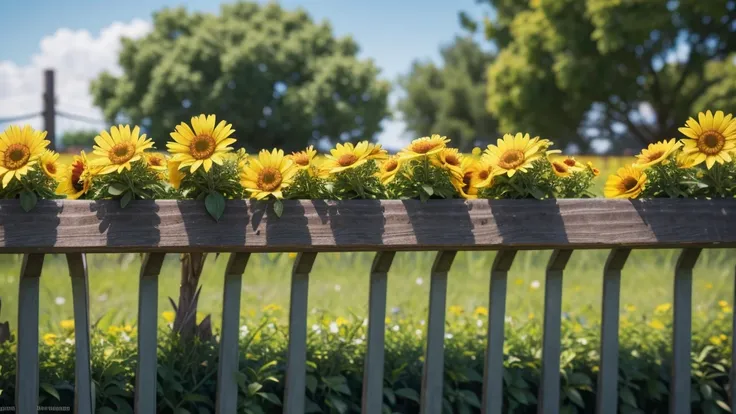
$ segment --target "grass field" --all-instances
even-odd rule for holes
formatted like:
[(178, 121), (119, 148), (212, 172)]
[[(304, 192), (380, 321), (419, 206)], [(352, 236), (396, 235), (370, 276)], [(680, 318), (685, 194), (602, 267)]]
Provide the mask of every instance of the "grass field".
[[(369, 270), (373, 253), (335, 253), (318, 255), (312, 274), (309, 304), (313, 318), (321, 318), (323, 311), (335, 316), (364, 318), (367, 312)], [(91, 314), (93, 321), (106, 315), (116, 323), (135, 322), (137, 307), (138, 270), (141, 258), (137, 255), (98, 255), (89, 255)], [(621, 301), (623, 312), (646, 318), (657, 305), (672, 301), (672, 276), (677, 250), (648, 250), (633, 252), (623, 273)], [(277, 304), (283, 309), (279, 316), (285, 319), (288, 315), (290, 272), (294, 254), (254, 254), (245, 273), (241, 311), (244, 317), (257, 318), (267, 304)], [(422, 317), (426, 315), (429, 290), (429, 272), (433, 257), (431, 253), (398, 253), (389, 276), (388, 315)], [(599, 319), (602, 288), (602, 268), (607, 251), (576, 251), (565, 274), (563, 312), (590, 320)], [(520, 252), (510, 273), (507, 306), (509, 316), (518, 319), (541, 318), (544, 293), (544, 269), (550, 252)], [(489, 271), (495, 252), (466, 252), (459, 254), (450, 273), (447, 305), (460, 307), (469, 313), (478, 306), (488, 307)], [(706, 250), (698, 263), (694, 278), (694, 307), (698, 313), (715, 309), (718, 301), (732, 302), (736, 257), (733, 250)], [(59, 330), (59, 321), (72, 318), (71, 289), (64, 256), (47, 257), (41, 282), (41, 308), (42, 332)], [(16, 327), (18, 282), (20, 255), (2, 255), (0, 259), (0, 297), (2, 301), (0, 320), (9, 320), (12, 328)], [(210, 255), (202, 279), (203, 287), (200, 305), (201, 314), (212, 313), (217, 326), (222, 300), (223, 273), (227, 257)], [(161, 275), (159, 312), (171, 310), (167, 297), (178, 297), (179, 260), (177, 255), (169, 255)], [(591, 160), (603, 171), (596, 184), (596, 192), (600, 194), (606, 176), (628, 160), (620, 158), (579, 157), (584, 161)]]

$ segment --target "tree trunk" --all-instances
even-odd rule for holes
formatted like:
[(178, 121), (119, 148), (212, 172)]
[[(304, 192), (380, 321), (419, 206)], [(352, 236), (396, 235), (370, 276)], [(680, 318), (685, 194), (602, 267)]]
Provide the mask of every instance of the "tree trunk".
[(209, 317), (202, 325), (203, 332), (201, 333), (196, 320), (198, 300), (201, 289), (199, 282), (206, 257), (206, 253), (184, 253), (181, 258), (181, 275), (180, 290), (178, 306), (173, 304), (173, 300), (169, 299), (174, 307), (176, 313), (173, 328), (175, 332), (179, 333), (182, 340), (190, 340), (195, 336), (204, 339), (211, 338), (211, 326), (209, 323)]

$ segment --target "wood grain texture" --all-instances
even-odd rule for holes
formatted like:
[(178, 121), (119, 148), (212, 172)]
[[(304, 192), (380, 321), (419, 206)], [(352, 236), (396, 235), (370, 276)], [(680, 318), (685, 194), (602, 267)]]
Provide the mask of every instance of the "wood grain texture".
[(75, 391), (74, 414), (93, 414), (94, 408), (92, 393), (90, 342), (89, 301), (88, 275), (86, 255), (82, 253), (72, 253), (66, 255), (72, 286), (74, 317), (75, 363)]
[(145, 255), (141, 266), (139, 288), (138, 321), (138, 354), (136, 370), (135, 397), (135, 414), (155, 414), (157, 409), (157, 337), (158, 307), (158, 278), (165, 256), (162, 252)]
[(387, 201), (367, 200), (336, 201), (302, 200), (285, 201), (283, 217), (275, 217), (271, 206), (265, 203), (238, 200), (228, 201), (224, 217), (217, 223), (207, 215), (203, 202), (166, 200), (132, 202), (122, 210), (116, 201), (85, 201), (81, 200), (41, 201), (31, 213), (24, 213), (16, 200), (0, 200), (0, 247), (7, 252), (69, 252), (168, 251), (257, 252), (278, 251), (453, 250), (614, 248), (621, 247), (736, 247), (736, 200), (652, 200), (566, 199), (562, 200), (432, 200), (428, 202), (391, 200)]
[(36, 412), (38, 406), (39, 386), (39, 285), (44, 259), (44, 254), (25, 254), (23, 258), (20, 277), (18, 303), (18, 335), (16, 353), (16, 384), (15, 409), (20, 413), (31, 413)]
[(670, 414), (686, 414), (691, 413), (691, 371), (692, 311), (692, 272), (701, 252), (700, 248), (683, 249), (677, 261), (675, 272), (674, 285), (673, 318), (672, 373), (670, 388)]

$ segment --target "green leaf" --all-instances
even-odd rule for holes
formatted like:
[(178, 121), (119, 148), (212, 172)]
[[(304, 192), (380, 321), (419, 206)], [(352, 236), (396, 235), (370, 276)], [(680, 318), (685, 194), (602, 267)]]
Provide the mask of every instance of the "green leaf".
[(40, 386), (45, 392), (54, 397), (57, 401), (61, 401), (60, 396), (58, 392), (54, 387), (53, 385), (46, 383), (41, 383)]
[(247, 388), (248, 390), (248, 395), (252, 396), (256, 394), (262, 387), (263, 386), (259, 383), (256, 382), (249, 384)]
[(392, 406), (396, 404), (396, 398), (395, 394), (391, 388), (385, 387), (384, 388), (384, 395)]
[(398, 396), (414, 401), (418, 403), (419, 403), (419, 395), (416, 390), (415, 390), (411, 388), (402, 388), (397, 390), (396, 390), (395, 394)]
[(224, 212), (225, 208), (225, 199), (223, 195), (217, 192), (210, 192), (205, 199), (205, 206), (208, 213), (217, 221), (221, 218)]
[(711, 400), (713, 397), (713, 391), (711, 387), (707, 384), (703, 384), (700, 386), (700, 390), (705, 400)]
[(308, 398), (305, 398), (305, 414), (310, 413), (323, 413), (323, 412), (319, 405), (318, 405)]
[(527, 398), (526, 397), (526, 393), (522, 390), (517, 388), (509, 387), (508, 390), (514, 400), (518, 401), (521, 405), (527, 405), (529, 402)]
[(623, 402), (632, 407), (637, 408), (638, 408), (635, 397), (630, 389), (626, 387), (623, 387), (620, 391), (620, 397)]
[(330, 377), (326, 377), (323, 379), (326, 385), (331, 389), (337, 392), (347, 395), (351, 394), (350, 390), (347, 384), (347, 380), (342, 376), (334, 376)]
[(199, 406), (198, 409), (198, 414), (211, 414), (211, 412), (209, 408), (203, 406)]
[(105, 407), (107, 406), (100, 408), (99, 411), (96, 412), (99, 414), (116, 414), (116, 411), (109, 407)]
[(722, 409), (729, 413), (732, 412), (731, 408), (729, 407), (727, 403), (722, 400), (715, 400), (716, 404)]
[(279, 398), (275, 394), (271, 393), (267, 393), (259, 392), (257, 395), (278, 406), (281, 406), (282, 404)]
[(346, 413), (348, 410), (348, 404), (345, 402), (337, 398), (333, 395), (328, 397), (328, 401), (329, 401), (331, 406), (337, 410), (340, 414)]
[(282, 216), (284, 207), (282, 202), (279, 198), (274, 201), (273, 207), (275, 215), (280, 218)]
[(434, 188), (431, 186), (427, 184), (423, 184), (422, 187), (422, 188), (424, 191), (428, 196), (432, 196), (434, 193)]
[(265, 364), (258, 369), (258, 373), (262, 373), (268, 369), (276, 365), (277, 365), (278, 361), (274, 360)]
[(25, 190), (20, 193), (20, 204), (22, 208), (25, 212), (29, 212), (36, 206), (38, 199), (36, 193), (32, 191)]
[(306, 378), (306, 386), (309, 391), (313, 394), (315, 394), (317, 388), (318, 382), (317, 378), (315, 376), (311, 375), (307, 375)]
[(128, 189), (126, 186), (120, 183), (113, 183), (108, 186), (108, 193), (113, 196), (117, 196), (120, 195)]
[(572, 388), (568, 388), (564, 391), (568, 397), (573, 403), (582, 408), (586, 408), (584, 406), (584, 402), (581, 395), (580, 394), (577, 389)]
[(212, 402), (210, 398), (204, 395), (196, 394), (186, 394), (183, 398), (184, 401), (193, 402), (199, 402), (211, 404)]
[(121, 208), (125, 208), (130, 202), (133, 198), (133, 193), (130, 191), (126, 191), (122, 196), (120, 200), (120, 206)]
[(582, 373), (578, 372), (574, 372), (576, 373), (571, 374), (568, 380), (569, 385), (579, 386), (583, 385), (588, 386), (592, 386), (592, 382), (590, 378), (586, 375)]
[[(236, 375), (236, 380), (240, 389), (243, 391), (247, 390), (246, 389), (246, 382), (247, 378), (245, 374), (241, 372), (237, 372)], [(160, 372), (160, 367), (159, 370)]]
[(466, 367), (466, 368), (462, 370), (462, 373), (468, 381), (480, 383), (484, 382), (483, 381), (483, 379), (481, 375), (473, 369), (469, 367)]
[(469, 390), (461, 390), (460, 392), (464, 400), (465, 401), (470, 405), (476, 408), (481, 408), (481, 404), (476, 394)]

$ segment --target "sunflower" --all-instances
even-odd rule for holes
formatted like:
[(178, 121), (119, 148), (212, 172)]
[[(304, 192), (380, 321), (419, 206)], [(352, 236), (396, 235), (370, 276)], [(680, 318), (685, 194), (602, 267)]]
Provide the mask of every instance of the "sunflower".
[(561, 162), (566, 165), (571, 172), (578, 172), (582, 171), (586, 168), (585, 165), (578, 161), (573, 157), (571, 156), (566, 156)]
[(330, 150), (330, 154), (325, 156), (326, 160), (321, 167), (333, 174), (341, 172), (349, 169), (358, 167), (368, 161), (368, 156), (370, 152), (369, 142), (363, 141), (354, 146), (352, 143), (342, 144), (338, 143), (335, 149)]
[(204, 167), (205, 172), (209, 172), (213, 163), (222, 165), (225, 153), (232, 150), (231, 144), (237, 141), (233, 138), (228, 138), (235, 132), (231, 125), (222, 120), (215, 126), (216, 116), (212, 115), (207, 116), (203, 114), (191, 118), (192, 130), (184, 121), (176, 127), (176, 131), (169, 134), (176, 142), (168, 142), (167, 147), (172, 154), (172, 161), (181, 162), (180, 168), (190, 167), (190, 172), (194, 173), (200, 166)]
[(639, 168), (647, 168), (662, 163), (666, 163), (669, 157), (683, 145), (675, 139), (671, 139), (670, 141), (663, 140), (656, 143), (649, 144), (647, 148), (643, 149), (641, 153), (637, 155), (638, 161), (633, 165)]
[(46, 131), (37, 131), (26, 125), (22, 129), (18, 126), (12, 125), (0, 134), (0, 173), (3, 189), (15, 177), (19, 179), (28, 173), (30, 167), (34, 165), (42, 154), (45, 148), (50, 142), (44, 139), (47, 133)]
[(698, 116), (699, 121), (690, 118), (683, 127), (678, 130), (687, 137), (682, 140), (684, 145), (683, 152), (693, 157), (693, 164), (697, 165), (705, 161), (707, 168), (710, 169), (716, 162), (720, 164), (731, 161), (730, 153), (736, 148), (736, 121), (731, 114), (724, 116), (723, 111), (717, 111), (714, 117), (710, 110), (705, 113), (700, 112)]
[(166, 166), (168, 171), (168, 180), (172, 187), (177, 190), (179, 189), (182, 181), (187, 174), (181, 170), (180, 162), (170, 160), (169, 158), (166, 162)]
[(430, 137), (424, 137), (415, 139), (405, 148), (398, 153), (399, 157), (406, 160), (429, 156), (439, 153), (450, 141), (446, 137), (435, 134)]
[(688, 154), (684, 152), (678, 152), (676, 159), (676, 164), (678, 168), (683, 169), (688, 169), (693, 167), (697, 164), (694, 163), (695, 156), (691, 154)]
[(617, 174), (609, 176), (604, 187), (604, 195), (608, 198), (636, 198), (643, 190), (647, 181), (647, 174), (642, 170), (632, 166), (627, 166), (618, 169)]
[(283, 190), (289, 186), (297, 170), (293, 166), (293, 161), (284, 156), (284, 151), (275, 149), (271, 152), (265, 150), (261, 150), (257, 158), (252, 159), (249, 164), (241, 173), (241, 183), (244, 188), (251, 193), (252, 197), (260, 200), (271, 195), (277, 198), (283, 198)]
[(166, 171), (168, 167), (167, 162), (167, 158), (164, 154), (158, 153), (145, 153), (144, 156), (147, 166), (151, 169), (157, 171)]
[(309, 169), (315, 159), (317, 152), (311, 145), (303, 151), (294, 152), (286, 157), (293, 161), (295, 169), (300, 170)]
[(591, 161), (587, 161), (587, 166), (591, 172), (592, 172), (594, 177), (596, 177), (600, 174), (600, 170), (598, 168), (594, 167), (593, 163)]
[(461, 196), (467, 199), (476, 199), (479, 189), (483, 187), (487, 187), (492, 184), (493, 176), (493, 166), (489, 163), (487, 158), (466, 157), (462, 160), (461, 167), (462, 176), (451, 175), (451, 182)]
[(119, 173), (126, 169), (131, 170), (131, 162), (135, 162), (142, 158), (143, 151), (153, 147), (152, 139), (146, 139), (146, 134), (140, 135), (140, 129), (136, 125), (131, 132), (130, 125), (111, 126), (110, 133), (103, 131), (99, 135), (95, 137), (95, 144), (93, 154), (101, 157), (90, 162), (93, 165), (102, 167), (100, 174), (108, 174), (116, 171)]
[(368, 143), (368, 152), (367, 159), (374, 159), (380, 161), (388, 159), (388, 152), (384, 149), (383, 149), (381, 144), (376, 144)]
[(499, 175), (504, 173), (511, 177), (518, 171), (526, 172), (533, 162), (543, 157), (547, 148), (550, 144), (548, 140), (540, 140), (538, 137), (532, 138), (527, 134), (518, 133), (514, 136), (508, 133), (501, 139), (497, 139), (497, 145), (488, 145), (484, 155), (494, 167), (495, 174)]
[(65, 195), (69, 199), (77, 199), (89, 191), (91, 185), (91, 181), (95, 171), (90, 170), (90, 164), (84, 151), (79, 155), (75, 155), (71, 164), (63, 170), (60, 175), (59, 183), (56, 190), (56, 194), (61, 195)]
[(460, 154), (456, 148), (443, 148), (437, 153), (435, 157), (430, 158), (430, 162), (434, 165), (445, 169), (455, 176), (462, 177), (461, 165), (464, 157)]
[(557, 160), (549, 162), (555, 175), (562, 178), (572, 176), (572, 170), (564, 161)]
[(40, 155), (39, 162), (40, 166), (43, 171), (49, 178), (56, 179), (60, 171), (61, 166), (58, 162), (59, 154), (51, 150), (47, 149)]
[(403, 164), (402, 160), (396, 156), (392, 156), (382, 162), (379, 166), (379, 170), (377, 174), (379, 178), (383, 185), (387, 185), (394, 180), (398, 172), (401, 168)]

